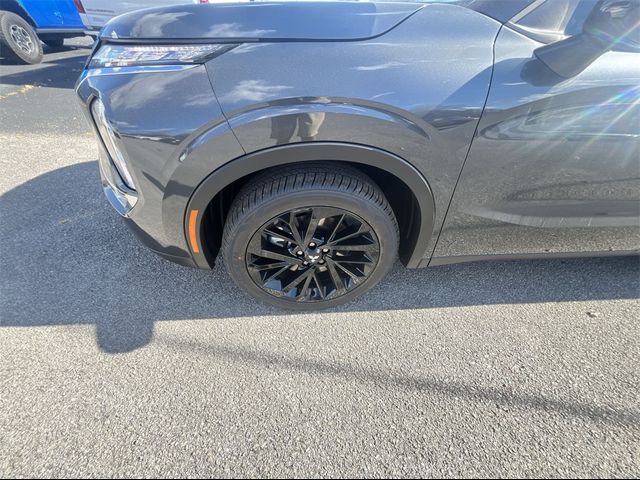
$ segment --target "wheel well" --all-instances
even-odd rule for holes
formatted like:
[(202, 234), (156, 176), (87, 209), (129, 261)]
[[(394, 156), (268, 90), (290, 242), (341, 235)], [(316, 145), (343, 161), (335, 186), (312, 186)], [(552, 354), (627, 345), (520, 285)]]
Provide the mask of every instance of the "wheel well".
[(13, 13), (21, 17), (34, 28), (36, 27), (35, 23), (33, 20), (23, 7), (15, 0), (2, 0), (0, 3), (0, 12), (5, 11)]
[[(406, 264), (410, 256), (420, 229), (420, 216), (418, 202), (413, 192), (406, 183), (391, 173), (376, 167), (356, 162), (340, 161), (341, 164), (345, 164), (362, 172), (370, 177), (384, 193), (390, 204), (397, 219), (400, 231), (400, 239), (399, 254), (401, 261)], [(234, 198), (243, 185), (253, 177), (274, 167), (268, 167), (237, 179), (218, 192), (206, 207), (202, 218), (200, 235), (203, 251), (209, 264), (213, 264), (220, 247), (226, 217)], [(294, 162), (286, 165), (294, 165), (302, 164), (306, 162)]]

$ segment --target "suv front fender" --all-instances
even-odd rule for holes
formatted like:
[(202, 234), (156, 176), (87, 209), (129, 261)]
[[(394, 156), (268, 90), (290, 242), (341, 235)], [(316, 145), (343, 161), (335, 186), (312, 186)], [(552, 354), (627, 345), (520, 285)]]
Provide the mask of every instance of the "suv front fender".
[(376, 168), (392, 175), (404, 183), (413, 194), (417, 207), (407, 241), (407, 247), (400, 252), (400, 258), (407, 267), (418, 267), (423, 257), (430, 252), (430, 242), (433, 230), (435, 210), (434, 198), (429, 185), (422, 175), (406, 161), (391, 153), (365, 145), (331, 142), (311, 142), (285, 145), (255, 152), (244, 156), (226, 164), (215, 171), (200, 184), (190, 199), (184, 218), (184, 230), (194, 262), (201, 268), (210, 268), (214, 252), (208, 252), (204, 245), (203, 224), (202, 219), (209, 204), (225, 187), (238, 180), (264, 169), (286, 164), (315, 161), (333, 161), (354, 163)]

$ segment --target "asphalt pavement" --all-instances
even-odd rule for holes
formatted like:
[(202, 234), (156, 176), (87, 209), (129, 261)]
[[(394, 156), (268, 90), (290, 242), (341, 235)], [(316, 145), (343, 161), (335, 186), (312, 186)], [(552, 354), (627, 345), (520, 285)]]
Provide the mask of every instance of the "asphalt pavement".
[(103, 197), (99, 183), (96, 145), (75, 100), (73, 86), (88, 53), (88, 43), (75, 41), (70, 49), (46, 52), (44, 63), (34, 66), (0, 65), (0, 474), (4, 477), (344, 476), (481, 477), (640, 477), (640, 265), (637, 257), (479, 263), (409, 271), (398, 264), (383, 283), (354, 303), (322, 313), (293, 314), (262, 306), (236, 289), (222, 267), (208, 273), (170, 264), (141, 246)]

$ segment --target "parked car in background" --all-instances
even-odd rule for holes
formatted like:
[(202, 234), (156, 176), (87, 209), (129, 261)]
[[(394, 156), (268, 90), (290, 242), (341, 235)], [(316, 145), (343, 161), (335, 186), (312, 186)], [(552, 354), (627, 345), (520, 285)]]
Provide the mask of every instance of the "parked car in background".
[(58, 48), (62, 46), (65, 38), (81, 36), (85, 34), (85, 29), (76, 7), (79, 1), (69, 0), (0, 0), (0, 54), (5, 58), (22, 63), (35, 64), (42, 60), (43, 52), (41, 42), (53, 48)]
[[(112, 18), (118, 15), (140, 9), (180, 4), (197, 4), (220, 3), (224, 0), (76, 0), (81, 19), (88, 30), (97, 32)], [(226, 0), (227, 1), (239, 1), (237, 0)]]

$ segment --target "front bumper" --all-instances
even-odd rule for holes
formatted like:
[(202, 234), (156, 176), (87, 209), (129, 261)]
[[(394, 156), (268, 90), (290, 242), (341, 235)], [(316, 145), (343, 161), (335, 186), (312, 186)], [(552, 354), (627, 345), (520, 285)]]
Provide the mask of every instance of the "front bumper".
[(162, 245), (157, 238), (161, 233), (152, 228), (146, 228), (144, 218), (147, 213), (145, 208), (134, 209), (140, 199), (140, 195), (126, 186), (99, 139), (98, 140), (99, 148), (99, 167), (102, 186), (104, 195), (116, 212), (122, 216), (126, 224), (141, 242), (153, 252), (166, 259), (184, 266), (198, 268), (189, 253), (187, 257), (178, 245)]
[(109, 157), (100, 146), (99, 164), (104, 194), (112, 206), (122, 217), (128, 217), (131, 212), (139, 200), (139, 196), (137, 192), (128, 188), (123, 181)]
[(99, 140), (99, 165), (104, 193), (110, 203), (144, 244), (160, 255), (182, 265), (196, 266), (185, 235), (184, 220), (188, 201), (196, 187), (213, 169), (210, 159), (200, 159), (196, 156), (189, 156), (193, 149), (194, 140), (213, 123), (218, 134), (233, 139), (235, 147), (223, 149), (221, 161), (228, 161), (242, 153), (225, 120), (214, 94), (204, 65), (188, 66), (110, 68), (85, 70), (76, 85), (76, 90), (86, 117), (93, 129), (97, 139), (101, 139), (90, 109), (93, 100), (99, 98), (105, 106), (105, 114), (118, 139), (118, 146), (124, 156), (128, 169), (134, 180), (135, 191), (128, 187), (122, 179), (103, 142)]

